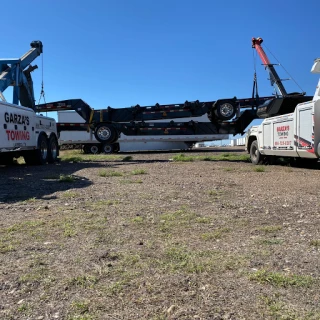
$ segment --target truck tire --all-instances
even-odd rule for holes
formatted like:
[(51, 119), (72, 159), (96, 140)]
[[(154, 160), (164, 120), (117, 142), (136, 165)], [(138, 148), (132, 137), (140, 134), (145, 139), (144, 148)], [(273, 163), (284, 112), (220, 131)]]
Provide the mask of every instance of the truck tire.
[(33, 151), (29, 151), (24, 154), (24, 159), (27, 165), (45, 165), (48, 159), (48, 140), (45, 134), (41, 132), (38, 138), (37, 149)]
[(224, 100), (220, 101), (216, 101), (213, 106), (213, 110), (216, 117), (217, 118), (222, 121), (226, 121), (231, 119), (235, 116), (237, 109), (235, 104), (233, 101), (229, 101)]
[(111, 143), (117, 140), (118, 138), (118, 134), (116, 128), (113, 126), (114, 125), (101, 123), (102, 124), (98, 124), (94, 132), (95, 137), (99, 142), (104, 143)]
[(57, 161), (59, 154), (59, 147), (57, 139), (55, 135), (53, 134), (52, 134), (49, 139), (48, 142), (48, 159), (47, 157), (48, 163), (53, 163)]
[(258, 146), (258, 143), (256, 139), (255, 141), (253, 141), (250, 147), (250, 156), (251, 162), (255, 165), (262, 164), (264, 159), (264, 157), (260, 154)]
[(114, 149), (112, 144), (104, 143), (106, 144), (103, 144), (102, 148), (102, 152), (106, 154), (110, 154), (114, 152), (113, 151)]

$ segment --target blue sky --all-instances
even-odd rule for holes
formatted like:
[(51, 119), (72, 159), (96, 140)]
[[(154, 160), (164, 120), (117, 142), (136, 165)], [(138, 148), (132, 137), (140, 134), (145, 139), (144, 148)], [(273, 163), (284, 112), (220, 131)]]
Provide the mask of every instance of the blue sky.
[[(313, 60), (320, 56), (319, 32), (317, 27), (319, 3), (315, 0), (293, 1), (179, 0), (94, 0), (90, 1), (76, 0), (29, 0), (2, 0), (2, 30), (0, 58), (12, 58), (19, 57), (29, 50), (31, 40), (42, 40), (44, 47), (43, 61), (44, 87), (47, 102), (80, 97), (96, 109), (110, 107), (128, 107), (136, 104), (151, 105), (158, 103), (178, 103), (195, 100), (207, 101), (236, 96), (242, 98), (251, 96), (254, 67), (254, 58), (251, 37), (262, 37), (271, 62), (277, 62), (267, 49), (269, 49), (307, 94), (313, 95), (318, 77), (310, 73)], [(273, 94), (272, 88), (267, 80), (268, 76), (257, 56), (256, 61), (260, 96)], [(40, 98), (41, 85), (41, 57), (34, 61), (40, 68), (33, 73), (36, 101)], [(285, 83), (288, 92), (301, 90), (291, 80)], [(276, 68), (282, 78), (288, 78), (281, 67)], [(5, 96), (10, 102), (11, 94), (6, 91)]]

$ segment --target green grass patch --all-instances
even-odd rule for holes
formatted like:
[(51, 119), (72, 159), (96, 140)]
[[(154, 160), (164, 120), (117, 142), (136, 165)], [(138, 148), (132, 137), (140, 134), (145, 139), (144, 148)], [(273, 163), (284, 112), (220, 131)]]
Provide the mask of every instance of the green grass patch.
[(62, 196), (62, 197), (67, 198), (74, 198), (79, 196), (79, 194), (75, 192), (71, 191), (67, 191), (63, 193)]
[(128, 162), (133, 160), (133, 157), (131, 156), (126, 156), (121, 160), (124, 162)]
[(79, 163), (85, 161), (85, 159), (83, 157), (79, 156), (63, 156), (59, 158), (62, 159), (60, 160), (64, 162)]
[(201, 235), (201, 238), (207, 241), (220, 239), (226, 234), (231, 231), (229, 230), (231, 229), (224, 227), (226, 228), (220, 228), (212, 232), (205, 233)]
[(30, 220), (32, 221), (27, 221), (20, 223), (15, 224), (5, 229), (4, 231), (7, 233), (25, 232), (26, 231), (33, 230), (36, 228), (45, 224), (45, 222), (41, 220)]
[(34, 203), (38, 200), (34, 197), (27, 199), (22, 202), (26, 203)]
[(131, 219), (131, 221), (135, 223), (142, 224), (144, 222), (144, 218), (140, 216), (138, 216)]
[(7, 253), (11, 252), (16, 251), (16, 247), (11, 243), (8, 243), (4, 241), (0, 240), (0, 253), (4, 254)]
[(265, 172), (265, 166), (255, 166), (254, 169), (255, 172)]
[(129, 179), (124, 179), (120, 181), (120, 183), (125, 184), (135, 184), (135, 183), (139, 184), (143, 183), (143, 181), (139, 179), (135, 180)]
[(73, 237), (77, 235), (77, 232), (73, 223), (71, 222), (65, 222), (63, 225), (63, 232), (64, 236), (69, 237)]
[(98, 282), (98, 278), (94, 276), (88, 275), (80, 275), (69, 279), (68, 283), (71, 285), (84, 288), (92, 288)]
[(203, 161), (233, 161), (250, 162), (250, 156), (246, 154), (237, 154), (225, 153), (220, 155), (202, 156), (187, 156), (184, 154), (180, 154), (173, 157), (173, 161), (178, 162), (182, 162)]
[(254, 273), (255, 274), (250, 275), (250, 279), (262, 284), (270, 284), (276, 287), (292, 287), (290, 286), (299, 287), (309, 287), (313, 282), (313, 278), (310, 276), (299, 275), (293, 274), (285, 274), (277, 272), (272, 272), (262, 269), (264, 270), (259, 270)]
[(319, 248), (320, 246), (320, 240), (311, 240), (310, 242), (310, 246), (317, 247)]
[(77, 313), (82, 315), (88, 313), (89, 311), (90, 302), (86, 300), (84, 301), (73, 301), (71, 305), (72, 309)]
[(103, 170), (99, 171), (99, 176), (102, 177), (108, 177), (119, 176), (123, 176), (123, 173), (117, 171), (111, 170)]
[(194, 156), (187, 156), (184, 154), (181, 154), (173, 156), (172, 160), (176, 162), (191, 162), (196, 160), (196, 157)]
[(281, 230), (282, 228), (282, 226), (276, 225), (274, 226), (265, 226), (258, 228), (259, 231), (263, 231), (265, 233), (274, 233)]
[(131, 175), (138, 175), (147, 174), (146, 170), (142, 169), (137, 169), (132, 171), (131, 170)]
[(209, 196), (211, 196), (217, 198), (219, 198), (223, 193), (223, 191), (221, 190), (211, 190), (208, 192)]
[(71, 183), (75, 181), (75, 178), (71, 175), (67, 175), (61, 174), (59, 178), (59, 182), (67, 183)]
[(75, 163), (82, 162), (105, 161), (113, 161), (122, 160), (122, 157), (118, 155), (114, 155), (110, 154), (111, 155), (101, 154), (84, 154), (79, 150), (63, 150), (65, 151), (61, 151), (60, 156), (61, 161), (66, 162), (71, 162)]
[(210, 250), (203, 251), (199, 250), (190, 250), (183, 246), (178, 246), (176, 244), (165, 249), (160, 260), (158, 267), (165, 272), (177, 273), (175, 272), (197, 273), (210, 272), (214, 270), (215, 273), (219, 272), (223, 272), (226, 270), (236, 270), (248, 263), (243, 258), (236, 256), (229, 256), (222, 252)]

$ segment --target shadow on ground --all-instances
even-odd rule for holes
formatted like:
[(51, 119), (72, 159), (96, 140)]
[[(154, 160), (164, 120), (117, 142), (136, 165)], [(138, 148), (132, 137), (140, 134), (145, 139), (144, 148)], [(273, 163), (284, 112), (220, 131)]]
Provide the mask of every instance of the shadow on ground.
[(76, 174), (79, 170), (90, 168), (98, 168), (105, 169), (106, 167), (111, 168), (117, 167), (119, 164), (100, 162), (89, 162), (73, 163), (61, 162), (54, 164), (39, 166), (16, 165), (10, 166), (0, 166), (0, 203), (13, 203), (33, 198), (42, 199), (40, 198), (51, 199), (56, 198), (53, 194), (58, 191), (65, 191), (71, 189), (79, 189), (84, 188), (92, 184), (93, 182), (84, 177)]

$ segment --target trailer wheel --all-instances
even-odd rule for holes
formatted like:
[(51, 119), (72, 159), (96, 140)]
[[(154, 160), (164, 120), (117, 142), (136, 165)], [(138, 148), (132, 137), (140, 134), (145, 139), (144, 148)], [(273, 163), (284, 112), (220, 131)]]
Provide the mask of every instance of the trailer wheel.
[(103, 145), (102, 148), (102, 152), (106, 154), (111, 154), (114, 150), (113, 145), (109, 144), (108, 145), (107, 143)]
[(96, 128), (94, 133), (95, 137), (99, 142), (104, 143), (111, 143), (118, 139), (118, 134), (116, 128), (113, 126), (109, 124), (105, 124), (101, 123)]
[(250, 149), (250, 154), (251, 162), (256, 165), (261, 164), (263, 162), (264, 158), (260, 153), (259, 150), (257, 140), (256, 140), (252, 142)]
[(41, 133), (38, 138), (37, 150), (26, 152), (24, 155), (24, 159), (27, 165), (43, 165), (47, 162), (48, 156), (48, 141), (46, 135), (43, 133)]
[(55, 135), (51, 135), (48, 141), (48, 163), (52, 163), (56, 162), (59, 154), (59, 148), (57, 138), (56, 139)]
[(100, 149), (98, 145), (92, 145), (88, 146), (89, 153), (94, 154), (96, 154), (100, 152)]
[(232, 119), (235, 115), (237, 110), (235, 103), (232, 101), (227, 101), (223, 100), (221, 101), (216, 101), (213, 106), (214, 113), (216, 117), (220, 120), (224, 121)]

